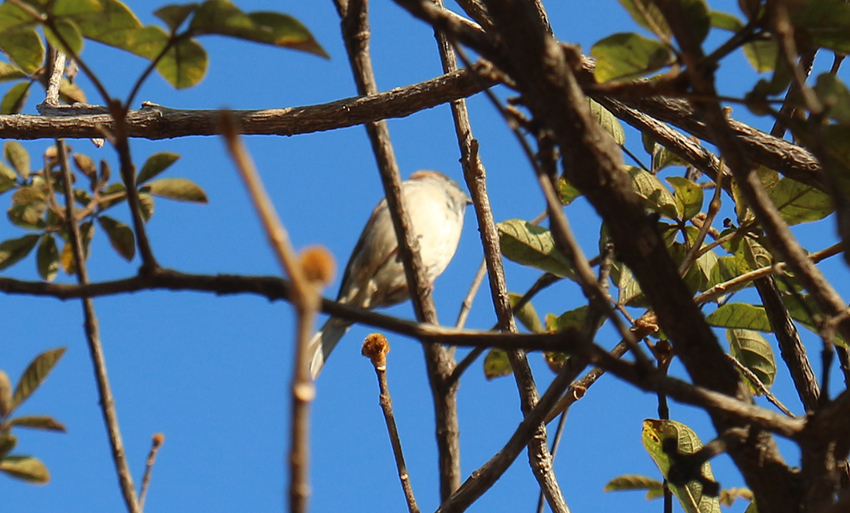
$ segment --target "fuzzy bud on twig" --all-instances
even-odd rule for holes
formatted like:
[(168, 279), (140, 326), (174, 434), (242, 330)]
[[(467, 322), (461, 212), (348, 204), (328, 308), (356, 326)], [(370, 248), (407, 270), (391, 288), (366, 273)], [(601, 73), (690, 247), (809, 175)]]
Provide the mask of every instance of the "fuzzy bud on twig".
[(377, 371), (386, 371), (386, 356), (390, 349), (388, 341), (385, 336), (379, 333), (372, 333), (366, 337), (362, 347), (361, 354), (369, 358)]
[(300, 260), (301, 265), (305, 278), (312, 283), (324, 287), (328, 285), (332, 280), (335, 274), (335, 262), (333, 257), (327, 249), (322, 246), (309, 246), (301, 251)]

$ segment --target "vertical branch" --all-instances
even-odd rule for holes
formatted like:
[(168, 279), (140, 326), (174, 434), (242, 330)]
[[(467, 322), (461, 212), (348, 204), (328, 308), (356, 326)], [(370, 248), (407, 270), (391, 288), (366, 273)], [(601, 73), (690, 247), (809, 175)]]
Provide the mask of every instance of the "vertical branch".
[[(438, 324), (437, 316), (425, 270), (420, 257), (418, 241), (413, 233), (401, 192), (401, 180), (386, 122), (382, 120), (365, 124), (378, 165), (389, 209), (399, 244), (399, 255), (403, 263), (415, 312), (419, 321)], [(447, 498), (460, 486), (460, 451), (457, 409), (457, 385), (445, 386), (446, 377), (450, 375), (455, 365), (451, 352), (438, 344), (426, 343), (424, 347), (427, 371), (435, 405), (440, 474), (440, 495), (443, 500)], [(361, 96), (373, 95), (378, 93), (369, 52), (368, 0), (334, 0), (341, 18), (342, 32), (358, 91)]]
[[(116, 467), (119, 483), (127, 509), (131, 513), (141, 513), (132, 477), (126, 457), (114, 402), (108, 378), (104, 354), (100, 338), (98, 322), (95, 313), (92, 299), (85, 297), (82, 301), (85, 321), (84, 325), (89, 349), (94, 366), (95, 375), (99, 396), (99, 402), (106, 426), (114, 463)], [(66, 202), (66, 219), (75, 261), (78, 284), (85, 285), (89, 283), (82, 239), (74, 212), (74, 197), (72, 187), (72, 177), (67, 156), (67, 149), (63, 139), (56, 139), (58, 157), (63, 175), (64, 191)]]
[(319, 308), (321, 299), (319, 287), (329, 282), (332, 272), (332, 263), (326, 251), (319, 249), (305, 254), (299, 259), (291, 245), (288, 235), (278, 216), (249, 155), (239, 139), (232, 115), (225, 112), (220, 116), (220, 125), (227, 148), (245, 184), (279, 264), (292, 281), (292, 302), (297, 314), (297, 318), (294, 369), (291, 385), (291, 424), (289, 460), (290, 468), (289, 506), (292, 513), (302, 513), (307, 511), (307, 501), (310, 495), (309, 474), (309, 421), (310, 405), (315, 396), (315, 386), (311, 378), (305, 353), (305, 349), (313, 333), (315, 318)]
[[(487, 266), (492, 300), (496, 311), (499, 331), (518, 332), (509, 299), (499, 239), (486, 187), (486, 173), (478, 152), (478, 142), (474, 139), (465, 99), (450, 102), (465, 178), (470, 191), (478, 223)], [(528, 447), (530, 466), (554, 512), (569, 511), (554, 475), (551, 456), (548, 449), (546, 425), (541, 422)], [(524, 415), (531, 411), (539, 400), (538, 390), (524, 351), (515, 350), (507, 352), (520, 395), (521, 409)], [(456, 56), (444, 32), (437, 31), (435, 35), (438, 45), (444, 73), (457, 71)], [(434, 0), (439, 7), (443, 7), (443, 0)]]

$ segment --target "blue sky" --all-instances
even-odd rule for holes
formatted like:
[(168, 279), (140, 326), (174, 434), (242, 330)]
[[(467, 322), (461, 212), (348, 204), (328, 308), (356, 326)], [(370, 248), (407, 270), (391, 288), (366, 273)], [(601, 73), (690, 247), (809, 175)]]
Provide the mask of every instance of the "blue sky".
[[(221, 298), (206, 294), (146, 292), (95, 300), (107, 362), (130, 464), (138, 485), (153, 432), (165, 433), (147, 502), (147, 511), (279, 511), (285, 508), (286, 468), (293, 320), (290, 305), (248, 296)], [(19, 430), (18, 452), (39, 456), (51, 470), (53, 482), (38, 488), (0, 476), (0, 498), (4, 511), (79, 512), (119, 511), (123, 508), (99, 410), (79, 302), (0, 295), (3, 318), (0, 365), (15, 380), (34, 356), (50, 347), (67, 346), (68, 351), (45, 384), (21, 409), (22, 414), (50, 414), (68, 427), (67, 435)], [(295, 247), (323, 243), (343, 266), (382, 190), (364, 128), (288, 137), (252, 137), (246, 141)], [(272, 108), (323, 103), (356, 95), (332, 2), (238, 1), (243, 10), (281, 10), (304, 21), (331, 56), (329, 62), (309, 55), (220, 38), (201, 39), (210, 54), (209, 74), (198, 87), (176, 92), (156, 75), (148, 81), (137, 98), (175, 108)], [(355, 326), (343, 340), (319, 380), (312, 418), (312, 508), (317, 511), (401, 510), (405, 508), (379, 406), (374, 372), (358, 347), (369, 330)], [(131, 142), (137, 164), (153, 153), (169, 150), (183, 155), (166, 176), (191, 178), (206, 190), (211, 204), (203, 206), (159, 200), (148, 230), (157, 258), (165, 266), (194, 273), (280, 274), (236, 173), (216, 137), (194, 137), (177, 140)], [(602, 493), (606, 481), (623, 473), (658, 474), (640, 443), (641, 420), (656, 416), (655, 398), (606, 376), (571, 411), (555, 470), (573, 511), (659, 511), (660, 502), (647, 503), (640, 493)], [(396, 335), (390, 338), (389, 382), (414, 491), (423, 512), (438, 507), (433, 412), (419, 343)], [(535, 217), (544, 207), (534, 176), (512, 136), (481, 94), (469, 101), (474, 133), (480, 141), (496, 220)], [(477, 363), (464, 377), (459, 394), (463, 478), (498, 452), (521, 419), (516, 389), (511, 377), (486, 382)], [(441, 73), (432, 31), (390, 2), (375, 2), (372, 8), (373, 55), (379, 87), (384, 90), (425, 80)], [(388, 123), (404, 177), (418, 169), (438, 169), (463, 182), (449, 109), (443, 106)], [(547, 6), (557, 36), (585, 49), (612, 32), (638, 30), (615, 0), (593, 2), (553, 1)], [(482, 256), (474, 216), (469, 213), (457, 256), (434, 288), (440, 321), (452, 325)], [(471, 511), (528, 511), (537, 501), (537, 486), (523, 454), (495, 487), (473, 506)], [(83, 55), (111, 92), (122, 97), (146, 64), (133, 56), (88, 42)], [(93, 243), (89, 266), (92, 282), (134, 275), (140, 262), (125, 263), (98, 233)], [(544, 292), (534, 303), (539, 313), (560, 313), (585, 303), (575, 284), (562, 283)], [(739, 54), (726, 60), (720, 74), (722, 92), (738, 96), (758, 79)], [(587, 252), (594, 255), (599, 231), (598, 219), (582, 199), (566, 211)], [(796, 230), (804, 245), (814, 252), (836, 242), (833, 218)], [(703, 413), (674, 403), (670, 414), (695, 428), (705, 441), (714, 433)], [(467, 326), (485, 329), (495, 323), (487, 289), (477, 297)], [(509, 263), (506, 274), (511, 291), (524, 292), (538, 274)], [(723, 487), (744, 485), (727, 457), (712, 462)], [(113, 150), (76, 139), (74, 149), (118, 166)], [(846, 298), (847, 268), (836, 258), (821, 265)], [(781, 370), (774, 390), (796, 413), (800, 410), (786, 373)], [(38, 279), (32, 257), (3, 272), (3, 276)], [(128, 4), (146, 24), (155, 22), (151, 12), (166, 2), (136, 1)], [(553, 377), (537, 353), (529, 357), (541, 388)], [(771, 125), (737, 106), (732, 115), (765, 129)], [(627, 145), (646, 160), (638, 134), (627, 128)], [(20, 230), (0, 222), (0, 240), (20, 236)], [(713, 1), (712, 8), (738, 13), (735, 1)], [(50, 140), (25, 144), (35, 157), (51, 144)], [(409, 304), (386, 310), (401, 317), (413, 317)], [(819, 341), (805, 333), (810, 355), (817, 355)], [(599, 342), (610, 348), (617, 339), (604, 329)], [(796, 465), (794, 448), (783, 443), (783, 454)], [(31, 98), (25, 112), (32, 113), (40, 98)], [(336, 295), (339, 277), (325, 295)], [(98, 100), (83, 81), (91, 103)], [(740, 501), (730, 511), (744, 511)]]

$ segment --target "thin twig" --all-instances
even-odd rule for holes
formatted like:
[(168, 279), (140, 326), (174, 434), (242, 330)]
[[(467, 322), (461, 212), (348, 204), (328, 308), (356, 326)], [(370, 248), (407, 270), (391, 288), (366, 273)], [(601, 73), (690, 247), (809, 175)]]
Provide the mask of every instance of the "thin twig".
[(727, 353), (727, 357), (738, 369), (766, 399), (772, 403), (781, 411), (789, 417), (795, 417), (795, 415), (776, 397), (758, 377), (755, 373), (741, 363), (738, 359)]
[(155, 433), (152, 438), (152, 443), (146, 463), (146, 465), (142, 481), (139, 499), (139, 509), (143, 512), (147, 493), (149, 488), (152, 471), (158, 451), (164, 442), (164, 435), (161, 433)]
[[(100, 338), (98, 322), (95, 312), (92, 299), (85, 297), (82, 301), (85, 323), (85, 332), (95, 372), (101, 410), (107, 428), (107, 432), (120, 486), (127, 510), (131, 513), (142, 513), (126, 456), (120, 431), (115, 404), (108, 378), (104, 353)], [(72, 187), (72, 176), (68, 162), (66, 146), (63, 139), (57, 139), (56, 144), (58, 157), (63, 175), (63, 181), (66, 204), (66, 219), (75, 260), (77, 280), (80, 285), (88, 285), (88, 278), (84, 249), (79, 227), (75, 219), (73, 210), (74, 198)]]
[(314, 280), (306, 274), (291, 244), (287, 233), (264, 187), (251, 158), (242, 144), (232, 118), (227, 112), (222, 112), (220, 121), (223, 137), (228, 151), (248, 191), (270, 244), (284, 273), (291, 277), (293, 296), (292, 301), (297, 313), (297, 318), (294, 366), (291, 388), (291, 429), (289, 457), (290, 471), (289, 504), (291, 512), (300, 513), (307, 511), (307, 502), (310, 494), (309, 473), (309, 408), (315, 397), (315, 386), (310, 376), (305, 349), (312, 335), (320, 300), (318, 285), (327, 280)]
[(387, 360), (386, 355), (390, 349), (387, 339), (381, 333), (373, 333), (366, 337), (362, 347), (362, 354), (371, 360), (378, 379), (380, 404), (383, 412), (394, 455), (399, 477), (410, 513), (420, 513), (417, 505), (410, 481), (410, 477), (404, 459), (400, 438), (394, 416), (387, 377)]
[(463, 328), (468, 317), (474, 299), (480, 287), (487, 272), (486, 261), (482, 260), (471, 285), (461, 305), (455, 327), (458, 328)]

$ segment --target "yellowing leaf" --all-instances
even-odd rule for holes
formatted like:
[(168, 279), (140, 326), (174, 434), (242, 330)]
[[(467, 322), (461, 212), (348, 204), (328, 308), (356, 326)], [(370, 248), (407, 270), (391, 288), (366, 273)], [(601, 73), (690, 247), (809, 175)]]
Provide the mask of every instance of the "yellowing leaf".
[(484, 360), (483, 366), (486, 379), (491, 380), (495, 378), (512, 374), (512, 367), (507, 354), (503, 349), (497, 348), (491, 348), (488, 352)]

